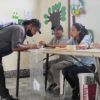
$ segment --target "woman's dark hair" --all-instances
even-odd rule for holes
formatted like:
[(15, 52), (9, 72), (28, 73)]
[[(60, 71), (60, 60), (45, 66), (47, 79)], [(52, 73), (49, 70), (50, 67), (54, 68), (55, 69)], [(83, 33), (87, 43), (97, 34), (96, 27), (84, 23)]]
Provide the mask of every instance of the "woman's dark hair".
[(72, 25), (77, 29), (77, 31), (81, 32), (79, 34), (80, 39), (79, 37), (78, 43), (80, 43), (84, 37), (84, 36), (88, 34), (88, 30), (84, 27), (86, 26), (81, 25), (83, 24), (76, 23)]

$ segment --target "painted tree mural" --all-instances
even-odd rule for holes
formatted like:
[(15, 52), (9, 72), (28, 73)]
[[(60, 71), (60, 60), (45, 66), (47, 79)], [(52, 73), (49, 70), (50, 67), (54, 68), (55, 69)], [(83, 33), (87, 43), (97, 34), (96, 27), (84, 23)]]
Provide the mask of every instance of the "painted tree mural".
[(51, 6), (53, 7), (49, 7), (48, 10), (48, 14), (44, 14), (45, 21), (43, 22), (46, 24), (48, 24), (50, 21), (52, 23), (52, 27), (59, 25), (60, 25), (61, 20), (62, 21), (65, 21), (66, 19), (66, 7), (61, 5), (61, 2), (59, 2), (53, 5)]

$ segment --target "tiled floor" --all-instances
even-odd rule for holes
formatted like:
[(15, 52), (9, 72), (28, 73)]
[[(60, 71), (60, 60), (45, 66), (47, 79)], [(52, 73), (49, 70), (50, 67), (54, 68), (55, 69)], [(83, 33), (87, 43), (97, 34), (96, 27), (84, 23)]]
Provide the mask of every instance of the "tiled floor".
[[(71, 100), (70, 97), (68, 99), (68, 95), (69, 95), (68, 93), (66, 98), (64, 97), (59, 97), (61, 96), (57, 97), (53, 96), (52, 94), (46, 93), (43, 95), (45, 96), (41, 95), (41, 96), (34, 93), (32, 87), (30, 83), (31, 83), (30, 78), (22, 78), (20, 79), (20, 83), (19, 96), (20, 100)], [(11, 95), (15, 96), (16, 88), (15, 90), (16, 86), (16, 79), (14, 78), (7, 78), (6, 80), (7, 84), (7, 88), (9, 88)], [(43, 92), (44, 91), (40, 92), (43, 93)]]

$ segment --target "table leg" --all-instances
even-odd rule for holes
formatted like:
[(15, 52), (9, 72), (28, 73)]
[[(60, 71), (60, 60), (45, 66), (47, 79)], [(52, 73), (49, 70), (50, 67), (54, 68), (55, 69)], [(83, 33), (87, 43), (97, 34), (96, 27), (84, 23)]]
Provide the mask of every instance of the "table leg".
[(45, 92), (47, 89), (47, 82), (48, 76), (49, 64), (49, 54), (47, 52), (46, 57), (46, 70), (45, 83)]
[(18, 99), (19, 93), (19, 77), (20, 71), (19, 73), (20, 67), (20, 51), (18, 52), (17, 65), (17, 73), (16, 86), (16, 96)]

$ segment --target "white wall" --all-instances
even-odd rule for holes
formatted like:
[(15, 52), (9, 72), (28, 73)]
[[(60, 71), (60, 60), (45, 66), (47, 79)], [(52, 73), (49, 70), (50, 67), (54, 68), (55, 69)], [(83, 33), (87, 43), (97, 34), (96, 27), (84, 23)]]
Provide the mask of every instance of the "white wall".
[(100, 41), (100, 36), (99, 38), (100, 34), (100, 24), (99, 26), (100, 20), (100, 10), (99, 12), (100, 6), (100, 0), (84, 0), (86, 8), (86, 14), (85, 15), (81, 15), (81, 16), (76, 18), (76, 21), (81, 23), (85, 25), (86, 27), (87, 28), (92, 29), (94, 31), (95, 37), (95, 41)]
[(1, 0), (0, 3), (0, 9), (1, 7), (0, 12), (1, 12), (0, 15), (0, 19), (9, 18), (11, 18), (13, 13), (14, 12), (18, 12), (18, 14), (20, 18), (24, 18), (25, 16), (24, 15), (25, 11), (31, 11), (33, 16), (34, 16), (38, 17), (36, 15), (39, 13), (36, 13), (37, 6), (38, 0)]
[[(16, 52), (12, 53), (12, 54), (7, 56), (3, 58), (3, 64), (5, 71), (16, 70), (17, 66), (17, 62), (18, 52)], [(29, 67), (29, 59), (30, 61), (29, 57), (30, 59), (29, 54), (28, 52), (21, 52), (21, 56), (20, 65), (21, 69), (28, 69)]]

